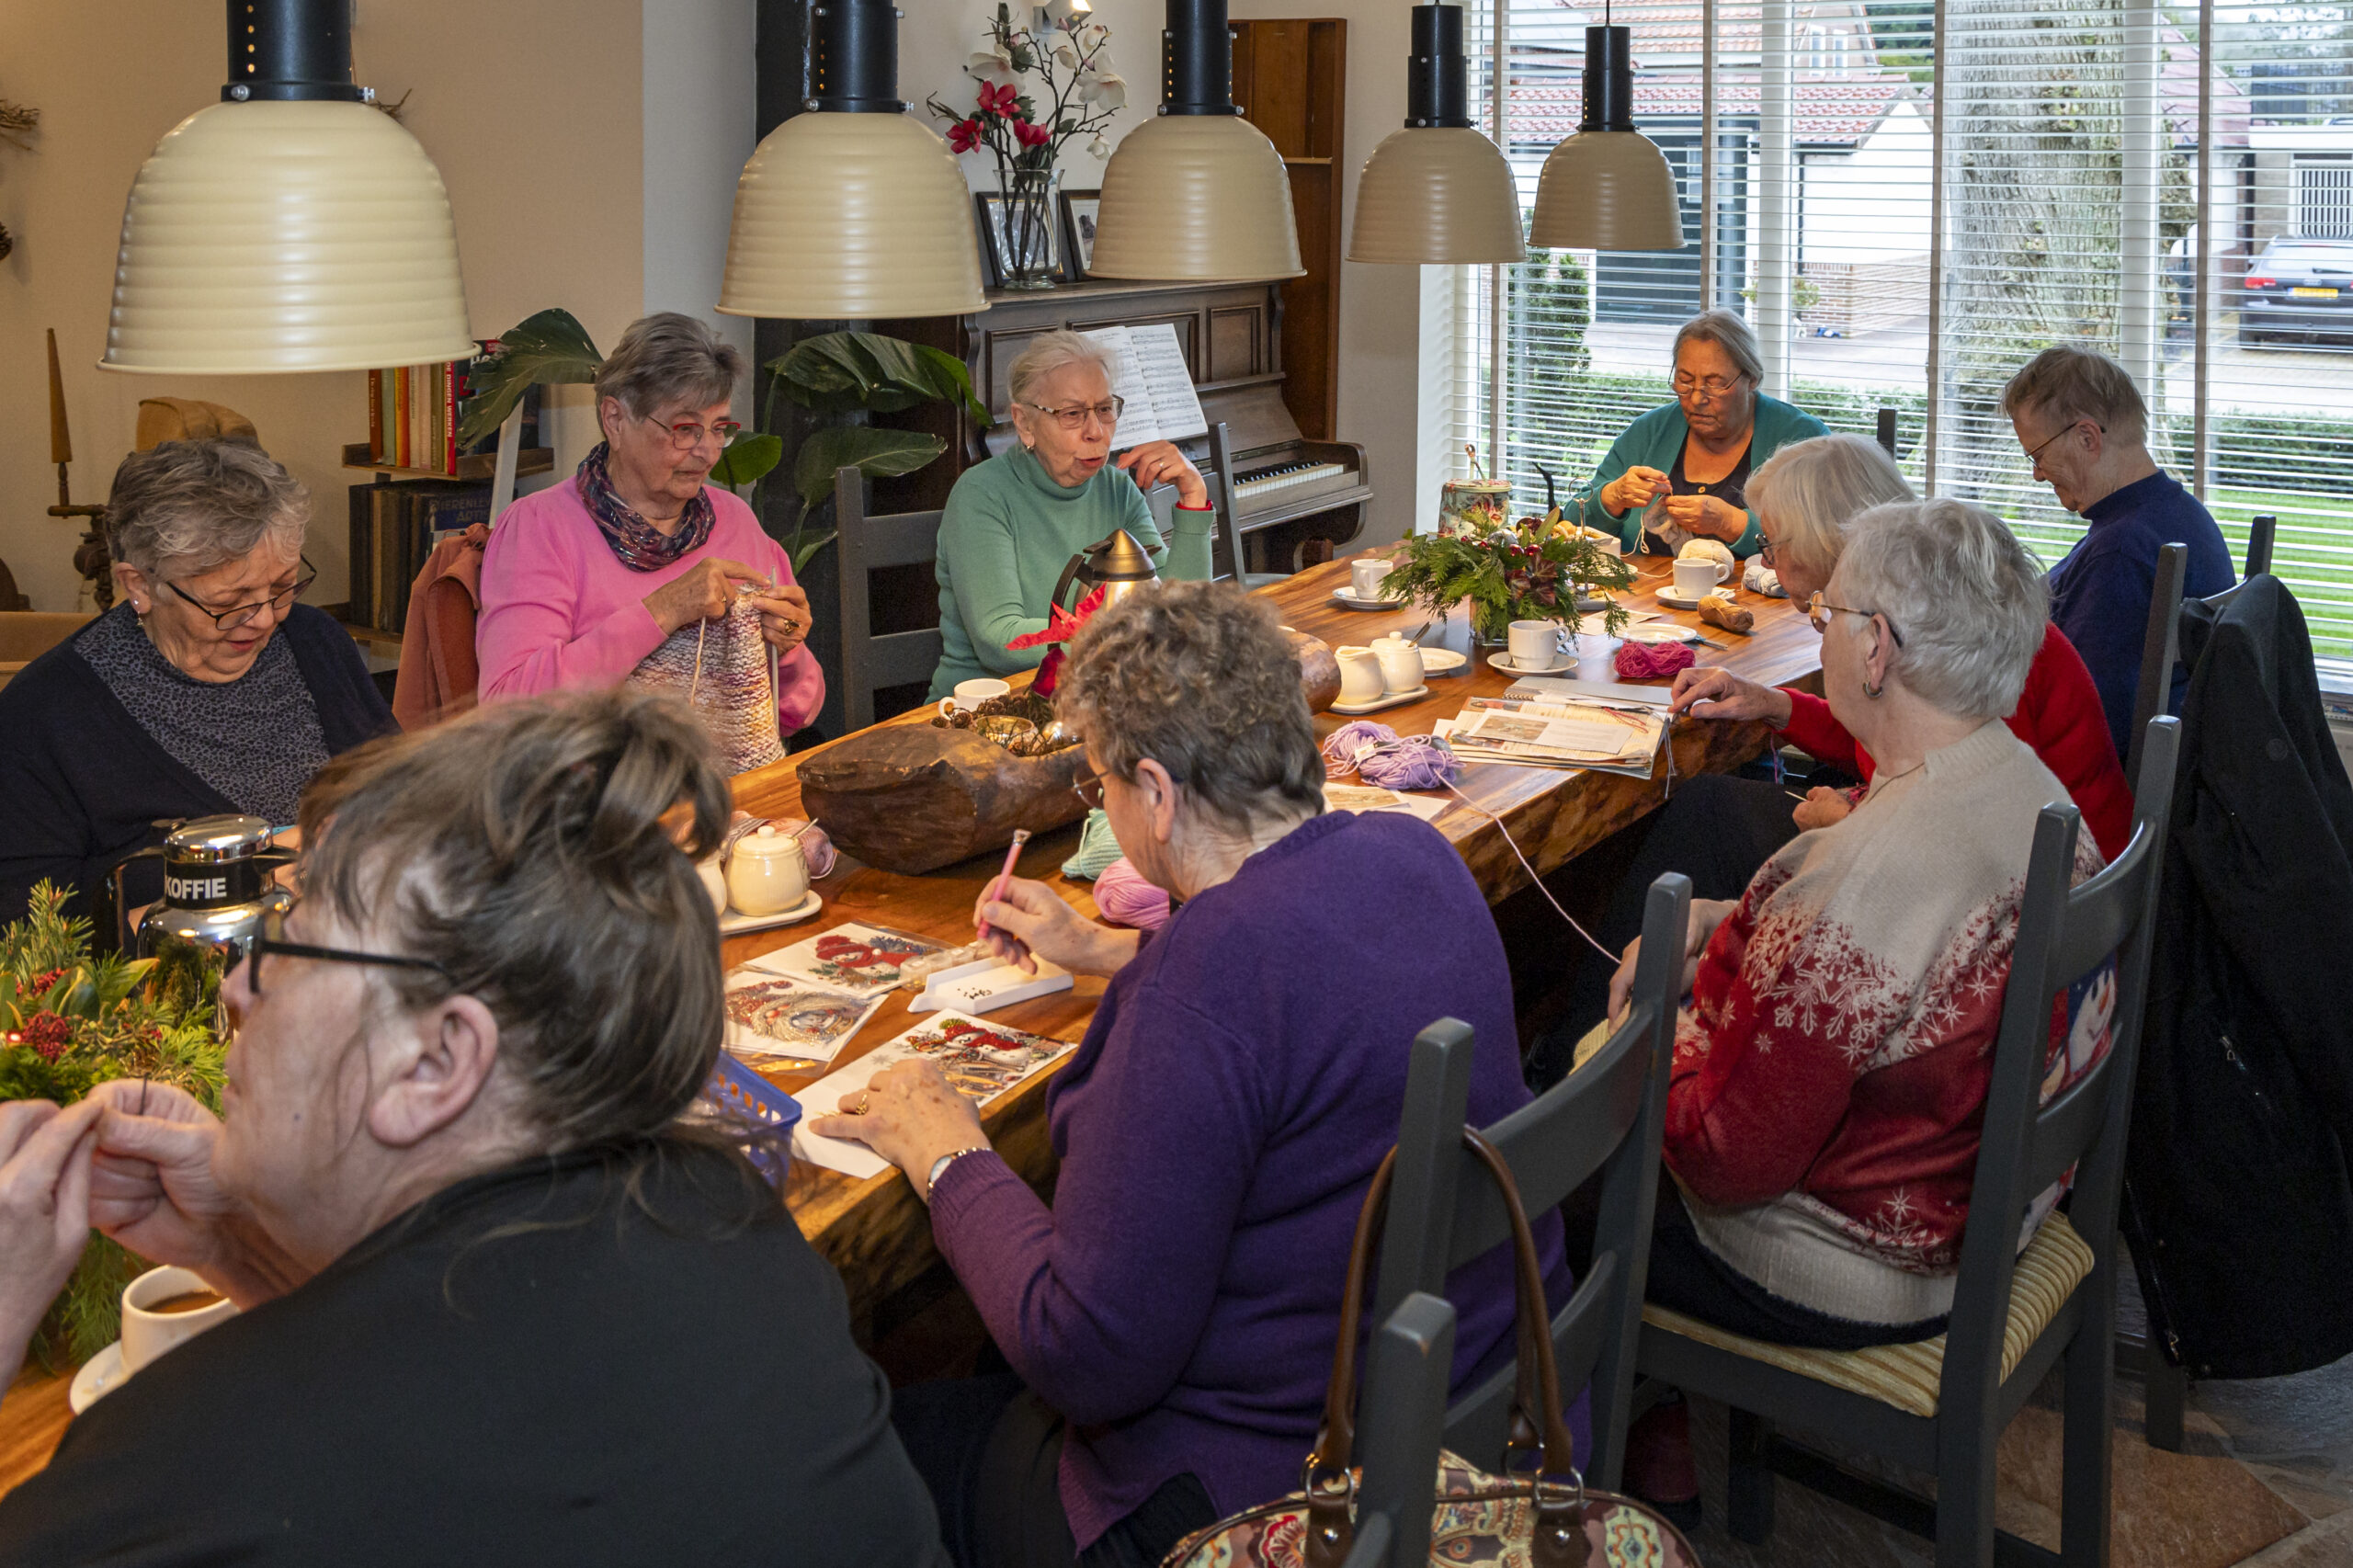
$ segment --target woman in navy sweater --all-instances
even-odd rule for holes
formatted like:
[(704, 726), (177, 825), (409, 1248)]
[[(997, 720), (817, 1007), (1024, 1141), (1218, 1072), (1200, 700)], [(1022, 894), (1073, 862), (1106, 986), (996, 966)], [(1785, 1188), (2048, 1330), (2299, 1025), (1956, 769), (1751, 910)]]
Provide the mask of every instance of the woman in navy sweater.
[[(156, 821), (236, 812), (290, 824), (301, 790), (331, 756), (397, 727), (348, 635), (322, 611), (294, 602), (315, 575), (302, 556), (309, 497), (284, 468), (250, 442), (171, 441), (123, 460), (108, 498), (108, 530), (120, 602), (0, 688), (0, 923), (21, 916), (33, 886), (44, 879), (72, 892), (69, 911), (86, 915), (117, 863), (161, 836)], [(131, 908), (156, 897), (161, 878), (143, 861), (125, 890)]]
[[(1159, 932), (1115, 931), (1085, 920), (1041, 883), (1017, 882), (979, 915), (1058, 964), (1110, 978), (1084, 1042), (1049, 1092), (1050, 1133), (1061, 1167), (1051, 1208), (992, 1152), (970, 1109), (931, 1066), (888, 1068), (814, 1130), (860, 1138), (903, 1168), (931, 1206), (934, 1234), (1013, 1370), (994, 1380), (901, 1390), (895, 1416), (959, 1562), (1154, 1563), (1187, 1531), (1292, 1489), (1313, 1442), (1336, 1335), (1350, 1235), (1371, 1175), (1397, 1137), (1411, 1040), (1443, 1016), (1471, 1022), (1478, 1040), (1469, 1117), (1483, 1126), (1524, 1104), (1506, 960), (1483, 897), (1456, 851), (1428, 824), (1403, 814), (1325, 812), (1323, 769), (1293, 656), (1267, 608), (1228, 585), (1171, 583), (1095, 617), (1074, 645), (1059, 710), (1086, 739), (1091, 780), (1128, 858), (1183, 903)], [(1456, 1388), (1513, 1354), (1511, 1263), (1501, 1250), (1464, 1267), (1448, 1287), (1460, 1313)], [(1555, 1310), (1570, 1290), (1557, 1216), (1545, 1215), (1537, 1232)]]

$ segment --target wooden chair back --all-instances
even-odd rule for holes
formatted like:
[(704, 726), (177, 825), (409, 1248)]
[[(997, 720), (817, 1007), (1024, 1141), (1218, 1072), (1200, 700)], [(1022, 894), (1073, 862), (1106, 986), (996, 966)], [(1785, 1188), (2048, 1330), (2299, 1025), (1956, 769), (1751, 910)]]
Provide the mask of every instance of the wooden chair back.
[(943, 640), (937, 625), (875, 635), (872, 630), (870, 580), (873, 574), (888, 568), (932, 564), (936, 560), (943, 511), (869, 516), (865, 510), (865, 478), (855, 465), (837, 469), (835, 491), (840, 652), (839, 682), (845, 733), (865, 728), (876, 722), (875, 693), (881, 689), (930, 680), (940, 660)]
[(1371, 1339), (1357, 1415), (1357, 1457), (1363, 1467), (1358, 1494), (1355, 1540), (1343, 1568), (1425, 1568), (1428, 1562), (1438, 1463), (1452, 1368), (1456, 1323), (1455, 1308), (1439, 1297), (1414, 1291), (1387, 1317)]

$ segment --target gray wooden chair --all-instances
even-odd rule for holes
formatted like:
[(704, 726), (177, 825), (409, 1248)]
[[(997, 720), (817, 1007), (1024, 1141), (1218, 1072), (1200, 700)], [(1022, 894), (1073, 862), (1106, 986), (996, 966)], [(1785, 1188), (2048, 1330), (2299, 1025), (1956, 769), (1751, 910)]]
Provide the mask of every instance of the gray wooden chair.
[[(1615, 1490), (1621, 1471), (1660, 1163), (1660, 1149), (1690, 890), (1688, 879), (1670, 872), (1654, 883), (1647, 899), (1640, 961), (1629, 1014), (1588, 1062), (1527, 1106), (1482, 1131), (1507, 1162), (1530, 1216), (1557, 1207), (1598, 1170), (1604, 1174), (1593, 1260), (1551, 1327), (1563, 1402), (1591, 1381), (1592, 1450), (1577, 1457), (1584, 1474), (1597, 1485)], [(1469, 1026), (1447, 1018), (1415, 1040), (1374, 1301), (1377, 1316), (1415, 1291), (1439, 1295), (1451, 1270), (1509, 1242), (1509, 1218), (1496, 1189), (1462, 1145), (1473, 1041)], [(1503, 1468), (1516, 1368), (1506, 1366), (1454, 1404), (1445, 1417), (1445, 1444), (1461, 1456), (1492, 1471)]]
[(1454, 1349), (1456, 1312), (1449, 1301), (1415, 1291), (1399, 1304), (1371, 1338), (1356, 1426), (1362, 1472), (1358, 1491), (1356, 1537), (1343, 1568), (1425, 1568), (1428, 1562), (1438, 1457)]
[(878, 570), (934, 563), (942, 511), (872, 516), (866, 514), (864, 476), (855, 466), (837, 469), (835, 495), (837, 536), (834, 545), (837, 574), (840, 658), (838, 677), (845, 734), (874, 723), (877, 690), (930, 680), (941, 658), (942, 640), (938, 625), (876, 635), (872, 632), (870, 579)]
[[(2069, 888), (2080, 813), (2065, 803), (2039, 813), (2003, 1006), (1949, 1329), (1931, 1341), (1841, 1354), (1751, 1341), (1656, 1306), (1646, 1310), (1639, 1357), (1643, 1374), (1731, 1404), (1733, 1419), (1729, 1526), (1737, 1539), (1761, 1543), (1771, 1532), (1773, 1477), (1785, 1476), (1935, 1541), (1938, 1568), (1975, 1568), (1997, 1560), (2097, 1568), (2108, 1562), (2118, 1216), (2154, 915), (2178, 739), (2178, 721), (2156, 719), (2145, 747), (2133, 840), (2113, 864), (2080, 887)], [(1995, 1449), (2002, 1431), (2049, 1370), (2064, 1358), (2062, 1554), (1995, 1532)], [(2048, 1104), (2039, 1104), (2054, 997), (2112, 954), (2117, 960), (2112, 1045), (2100, 1062)], [(1772, 1432), (1773, 1424), (1802, 1429), (1937, 1477), (1934, 1502), (1893, 1488)], [(2020, 1220), (2030, 1200), (2072, 1168), (2077, 1173), (2068, 1210), (2048, 1216), (2023, 1254), (2017, 1248)]]
[[(1211, 472), (1206, 475), (1217, 519), (1212, 546), (1212, 580), (1233, 580), (1252, 590), (1286, 580), (1283, 574), (1249, 573), (1246, 569), (1246, 553), (1238, 524), (1238, 509), (1234, 489), (1234, 469), (1227, 426), (1221, 421), (1211, 426), (1209, 436)], [(1215, 557), (1221, 550), (1225, 560), (1221, 567)]]
[[(2141, 640), (2141, 685), (2132, 700), (2132, 755), (2124, 759), (2124, 778), (2140, 778), (2142, 743), (2148, 737), (2149, 722), (2172, 705), (2174, 668), (2181, 662), (2181, 591), (2189, 575), (2189, 546), (2169, 543), (2157, 551), (2157, 578), (2149, 594), (2149, 620)], [(2241, 585), (2271, 570), (2271, 545), (2279, 527), (2279, 518), (2268, 516), (2248, 519), (2246, 534), (2246, 571), (2239, 576)], [(2202, 602), (2219, 607), (2229, 603), (2238, 589), (2231, 586)]]

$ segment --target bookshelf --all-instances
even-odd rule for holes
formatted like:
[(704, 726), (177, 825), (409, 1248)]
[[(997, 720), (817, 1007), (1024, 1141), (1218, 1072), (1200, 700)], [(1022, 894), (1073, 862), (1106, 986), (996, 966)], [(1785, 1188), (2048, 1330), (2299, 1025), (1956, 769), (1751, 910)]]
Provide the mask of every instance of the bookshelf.
[[(454, 476), (438, 471), (403, 467), (370, 461), (371, 449), (368, 442), (346, 444), (342, 449), (342, 466), (347, 469), (372, 472), (386, 480), (413, 478), (488, 482), (494, 478), (497, 454), (494, 451), (460, 456), (457, 460), (458, 472)], [(553, 449), (547, 447), (526, 447), (517, 453), (517, 476), (525, 476), (551, 472), (554, 465)]]

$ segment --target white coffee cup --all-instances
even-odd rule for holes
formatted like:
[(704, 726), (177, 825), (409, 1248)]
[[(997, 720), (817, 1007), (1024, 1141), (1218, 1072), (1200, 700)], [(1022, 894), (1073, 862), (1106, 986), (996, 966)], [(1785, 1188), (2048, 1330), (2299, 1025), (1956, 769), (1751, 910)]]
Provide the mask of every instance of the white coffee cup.
[[(126, 1285), (121, 1297), (121, 1356), (126, 1370), (134, 1373), (162, 1354), (237, 1312), (237, 1307), (193, 1270), (174, 1266), (151, 1269)], [(159, 1304), (199, 1293), (220, 1297), (209, 1304), (191, 1310), (156, 1311)]]
[(1361, 646), (1342, 646), (1334, 651), (1340, 668), (1342, 687), (1337, 701), (1352, 705), (1378, 700), (1386, 690), (1380, 659), (1371, 648)]
[(1377, 639), (1371, 645), (1381, 669), (1385, 693), (1392, 694), (1412, 690), (1424, 685), (1425, 673), (1419, 647), (1412, 641), (1394, 634)]
[(1517, 620), (1510, 623), (1507, 631), (1507, 647), (1511, 663), (1518, 669), (1540, 671), (1550, 669), (1559, 662), (1560, 625), (1551, 620)]
[(1367, 602), (1382, 599), (1384, 580), (1394, 568), (1393, 562), (1375, 558), (1360, 557), (1352, 562), (1350, 569), (1352, 591), (1355, 597)]
[(1703, 557), (1678, 557), (1672, 567), (1675, 591), (1678, 597), (1698, 598), (1719, 585), (1730, 574), (1731, 568), (1717, 561)]
[(953, 689), (954, 702), (959, 709), (969, 710), (975, 709), (982, 701), (1008, 695), (1011, 688), (1006, 681), (989, 677), (980, 677), (958, 683)]

